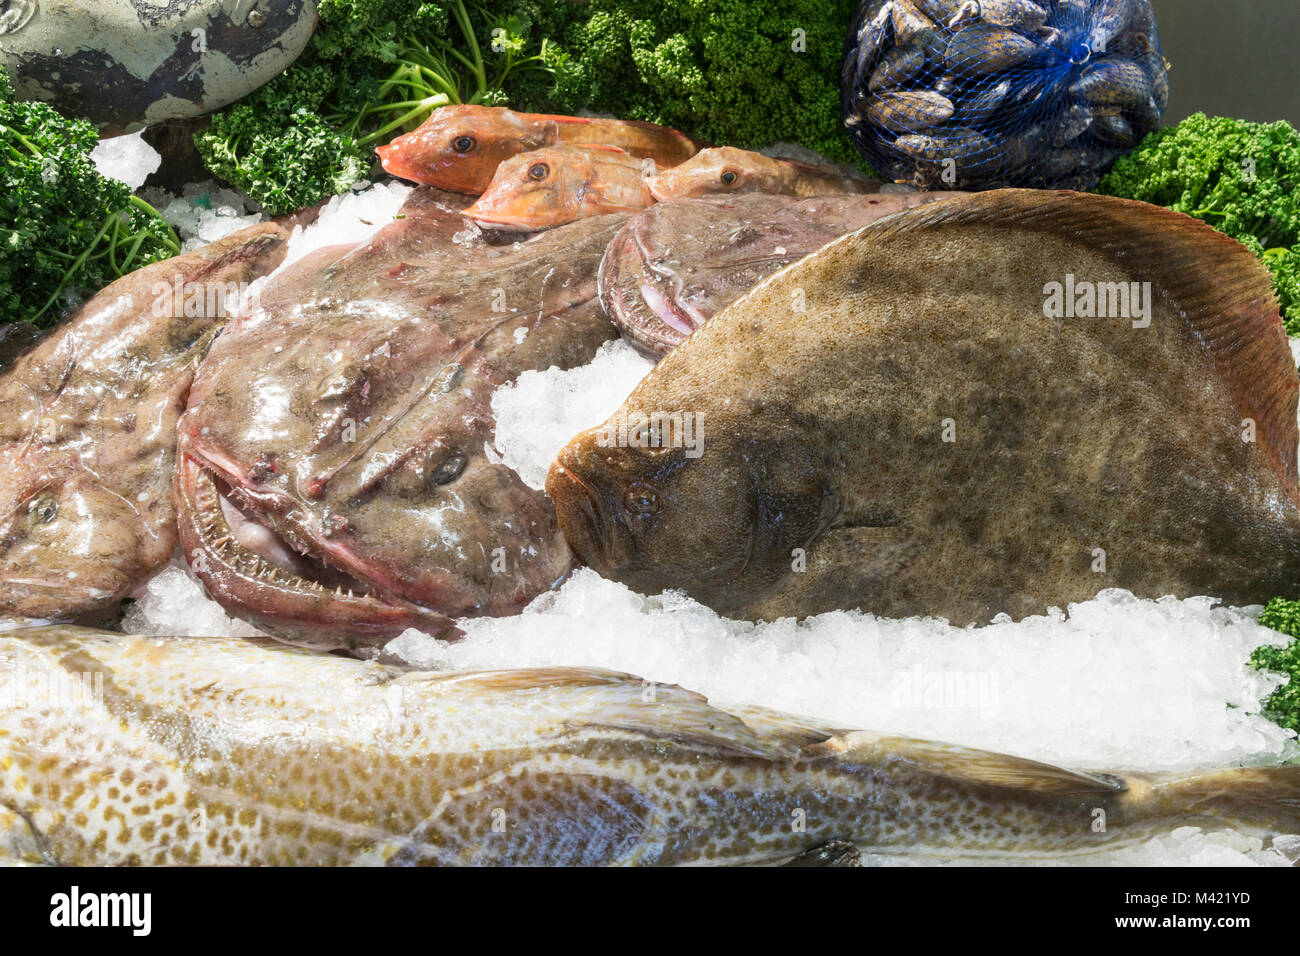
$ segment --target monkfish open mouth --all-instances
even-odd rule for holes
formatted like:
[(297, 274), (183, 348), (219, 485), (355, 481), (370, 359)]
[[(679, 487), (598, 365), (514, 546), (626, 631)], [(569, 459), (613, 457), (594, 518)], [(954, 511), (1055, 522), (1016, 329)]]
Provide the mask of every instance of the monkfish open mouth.
[(460, 636), (451, 619), (433, 610), (387, 592), (383, 588), (329, 561), (327, 556), (279, 528), (271, 515), (258, 510), (243, 494), (192, 454), (182, 453), (177, 471), (176, 494), (181, 544), (189, 566), (213, 598), (229, 612), (289, 642), (307, 646), (354, 649), (383, 643), (411, 627), (445, 638)]

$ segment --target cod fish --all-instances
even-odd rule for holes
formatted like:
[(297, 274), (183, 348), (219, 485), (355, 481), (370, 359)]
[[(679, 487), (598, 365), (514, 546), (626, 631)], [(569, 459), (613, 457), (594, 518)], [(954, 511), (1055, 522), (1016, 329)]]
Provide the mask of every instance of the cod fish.
[(261, 310), (232, 323), (215, 343), (197, 375), (181, 422), (176, 486), (180, 539), (191, 568), (219, 604), (271, 634), (319, 646), (361, 648), (386, 640), (408, 627), (452, 635), (451, 617), (513, 614), (569, 571), (573, 559), (559, 532), (549, 500), (492, 457), (492, 393), (525, 370), (584, 365), (615, 332), (596, 299), (599, 260), (624, 217), (593, 218), (519, 242), (489, 245), (474, 224), (445, 202), (446, 196), (422, 186), (411, 195), (397, 218), (360, 245), (319, 249), (271, 282), (261, 295)]
[[(1300, 510), (1297, 506), (1297, 376), (1267, 272), (1250, 252), (1197, 220), (1141, 203), (1067, 192), (1007, 190), (960, 196), (891, 217), (832, 243), (765, 281), (711, 320), (659, 363), (606, 424), (576, 436), (553, 463), (547, 483), (568, 541), (586, 565), (647, 595), (678, 588), (726, 616), (769, 620), (852, 607), (890, 617), (937, 616), (959, 624), (1033, 615), (1119, 587), (1142, 597), (1214, 595), (1235, 606), (1300, 595)], [(636, 438), (614, 448), (612, 428), (635, 421)], [(679, 438), (693, 415), (690, 449)]]
[(774, 159), (757, 152), (727, 147), (705, 149), (677, 167), (660, 172), (646, 181), (656, 201), (663, 202), (698, 197), (711, 193), (735, 193), (758, 192), (806, 198), (816, 196), (880, 192), (882, 183), (864, 177), (852, 176), (836, 169), (790, 160)]
[(614, 147), (560, 146), (531, 151), (502, 162), (487, 190), (464, 213), (485, 227), (509, 231), (535, 231), (599, 215), (637, 212), (655, 202), (647, 184), (647, 175), (655, 170), (653, 164)]
[(919, 740), (850, 731), (752, 706), (719, 707), (687, 689), (593, 668), (563, 668), (457, 673), (415, 672), (253, 640), (148, 638), (62, 627), (0, 632), (0, 826), (0, 850), (11, 862), (56, 864), (479, 865), (753, 864), (786, 861), (828, 844), (846, 841), (877, 852), (1024, 857), (1089, 852), (1139, 841), (1176, 827), (1237, 825), (1262, 834), (1300, 833), (1300, 766), (1235, 769), (1180, 775), (1078, 772), (1014, 757)]
[(767, 277), (844, 234), (904, 209), (949, 198), (953, 193), (911, 193), (856, 195), (799, 199), (762, 193), (709, 197), (656, 204), (631, 218), (611, 243), (600, 266), (600, 295), (604, 308), (631, 344), (651, 357), (665, 354), (719, 311)]
[(420, 128), (377, 149), (384, 169), (394, 176), (456, 192), (479, 195), (487, 189), (500, 164), (518, 154), (552, 146), (587, 145), (615, 147), (663, 168), (673, 167), (694, 155), (700, 146), (676, 130), (648, 123), (595, 118), (520, 113), (501, 107), (454, 105), (438, 108)]
[(195, 251), (141, 269), (111, 284), (0, 373), (0, 614), (57, 620), (94, 619), (110, 615), (123, 597), (167, 563), (175, 548), (177, 535), (169, 485), (175, 459), (176, 425), (196, 368), (242, 290), (242, 285), (274, 269), (284, 257), (288, 231), (271, 222), (243, 230)]

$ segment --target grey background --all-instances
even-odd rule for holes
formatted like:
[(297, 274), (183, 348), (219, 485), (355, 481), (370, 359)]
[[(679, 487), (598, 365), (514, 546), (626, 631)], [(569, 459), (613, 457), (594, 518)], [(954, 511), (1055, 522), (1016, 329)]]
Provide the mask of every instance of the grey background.
[(1171, 63), (1171, 100), (1164, 120), (1170, 125), (1195, 112), (1237, 117), (1261, 122), (1285, 119), (1300, 127), (1300, 0), (1153, 0), (1165, 58)]

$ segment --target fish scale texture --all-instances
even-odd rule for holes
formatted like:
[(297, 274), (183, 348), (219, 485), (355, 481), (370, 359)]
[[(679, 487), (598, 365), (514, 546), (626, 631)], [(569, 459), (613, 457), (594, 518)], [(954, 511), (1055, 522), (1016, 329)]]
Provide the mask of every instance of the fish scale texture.
[(846, 125), (860, 152), (889, 178), (929, 187), (971, 189), (1017, 186), (1090, 190), (1112, 163), (1158, 126), (1168, 100), (1169, 78), (1149, 0), (864, 0), (850, 32), (843, 64), (842, 91)]

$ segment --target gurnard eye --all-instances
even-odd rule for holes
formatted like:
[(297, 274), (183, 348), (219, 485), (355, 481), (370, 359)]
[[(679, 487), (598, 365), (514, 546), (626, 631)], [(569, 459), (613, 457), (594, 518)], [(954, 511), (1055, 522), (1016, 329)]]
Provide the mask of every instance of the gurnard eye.
[(721, 182), (725, 185), (730, 186), (735, 184), (738, 179), (738, 173), (733, 170), (724, 170), (721, 175)]
[(627, 511), (634, 514), (647, 516), (657, 514), (661, 509), (659, 497), (653, 490), (645, 486), (633, 485), (626, 491), (624, 498), (624, 506)]
[(544, 163), (535, 163), (528, 169), (528, 175), (531, 180), (538, 181), (544, 180), (549, 176), (550, 168), (548, 164)]
[(453, 149), (460, 153), (467, 153), (471, 151), (475, 148), (476, 142), (473, 136), (463, 135), (455, 138), (452, 142)]

